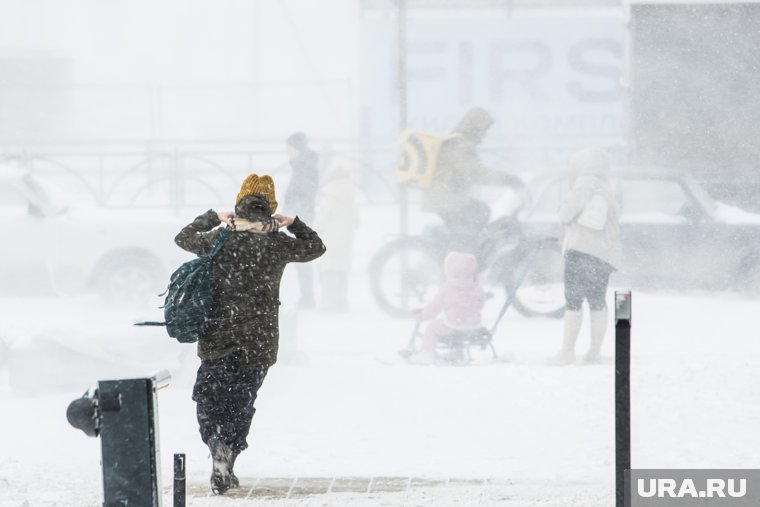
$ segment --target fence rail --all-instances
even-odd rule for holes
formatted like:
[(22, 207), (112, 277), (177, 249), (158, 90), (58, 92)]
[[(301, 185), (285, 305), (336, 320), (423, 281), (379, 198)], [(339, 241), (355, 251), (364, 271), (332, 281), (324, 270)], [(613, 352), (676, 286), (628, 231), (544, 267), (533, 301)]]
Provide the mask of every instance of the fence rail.
[[(269, 173), (284, 184), (290, 176), (287, 154), (281, 142), (268, 141), (254, 144), (220, 143), (157, 143), (104, 145), (100, 144), (0, 146), (0, 163), (19, 166), (39, 176), (47, 186), (65, 188), (69, 198), (103, 207), (163, 208), (176, 211), (189, 206), (222, 205), (237, 193), (239, 183), (250, 172)], [(331, 140), (318, 143), (322, 169), (342, 165), (352, 170), (361, 202), (366, 204), (395, 203), (399, 196), (393, 170), (397, 161), (398, 145), (392, 140), (373, 141), (359, 140)], [(579, 144), (563, 146), (524, 143), (518, 146), (484, 146), (481, 153), (486, 163), (495, 168), (523, 174), (560, 169), (563, 165), (564, 156)], [(623, 146), (612, 142), (607, 147), (622, 158)]]

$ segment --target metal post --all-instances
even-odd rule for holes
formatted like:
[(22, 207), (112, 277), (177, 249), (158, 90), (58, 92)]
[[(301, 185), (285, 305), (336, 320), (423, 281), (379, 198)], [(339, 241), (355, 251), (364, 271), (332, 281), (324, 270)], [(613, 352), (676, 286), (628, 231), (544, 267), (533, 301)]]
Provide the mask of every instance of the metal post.
[(185, 454), (174, 454), (174, 476), (173, 499), (173, 507), (185, 507), (186, 503), (186, 459)]
[[(403, 132), (407, 129), (408, 115), (408, 109), (406, 59), (407, 55), (406, 28), (407, 15), (406, 8), (406, 0), (396, 0), (397, 6), (396, 20), (397, 24), (397, 85), (399, 104), (399, 132)], [(408, 233), (409, 216), (407, 188), (403, 185), (399, 186), (399, 207), (400, 233), (402, 237), (406, 237)], [(401, 256), (401, 285), (402, 309), (407, 307), (408, 294), (406, 280), (408, 261), (405, 250)]]
[[(402, 132), (407, 129), (408, 115), (408, 109), (406, 59), (407, 56), (406, 27), (407, 16), (406, 11), (406, 0), (397, 0), (397, 6), (397, 84), (399, 104), (399, 131)], [(408, 226), (408, 205), (406, 191), (402, 184), (400, 191), (401, 221), (401, 229), (402, 235), (406, 235)]]
[(625, 494), (624, 483), (625, 470), (629, 470), (631, 466), (630, 427), (630, 341), (631, 319), (631, 291), (615, 291), (615, 439), (616, 485), (616, 507), (623, 507)]

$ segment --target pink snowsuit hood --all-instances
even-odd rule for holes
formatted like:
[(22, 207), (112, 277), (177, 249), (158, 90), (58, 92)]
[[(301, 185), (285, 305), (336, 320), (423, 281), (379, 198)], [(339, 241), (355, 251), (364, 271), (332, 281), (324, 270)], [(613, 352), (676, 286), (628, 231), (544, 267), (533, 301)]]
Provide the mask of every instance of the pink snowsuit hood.
[(456, 252), (450, 252), (446, 257), (444, 261), (444, 271), (448, 282), (465, 285), (476, 283), (475, 278), (477, 271), (477, 260), (474, 255), (468, 253)]
[(421, 316), (423, 320), (432, 319), (443, 311), (445, 318), (446, 324), (453, 328), (465, 328), (476, 327), (481, 324), (481, 311), (485, 301), (485, 293), (476, 280), (478, 265), (474, 255), (461, 252), (450, 252), (444, 260), (444, 269), (447, 280), (433, 299), (423, 310)]

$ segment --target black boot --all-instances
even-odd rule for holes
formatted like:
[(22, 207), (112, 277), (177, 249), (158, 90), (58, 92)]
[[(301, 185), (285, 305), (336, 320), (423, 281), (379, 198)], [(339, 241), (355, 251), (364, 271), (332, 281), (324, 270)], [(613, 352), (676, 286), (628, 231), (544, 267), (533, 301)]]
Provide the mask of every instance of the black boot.
[(223, 442), (220, 438), (215, 436), (210, 438), (208, 444), (210, 450), (213, 464), (212, 473), (210, 481), (212, 492), (216, 494), (224, 494), (232, 485), (231, 469), (232, 469), (233, 454), (229, 446)]
[(239, 488), (239, 480), (235, 474), (233, 470), (236, 458), (240, 453), (233, 451), (231, 455), (231, 459), (229, 468), (230, 482), (230, 488)]

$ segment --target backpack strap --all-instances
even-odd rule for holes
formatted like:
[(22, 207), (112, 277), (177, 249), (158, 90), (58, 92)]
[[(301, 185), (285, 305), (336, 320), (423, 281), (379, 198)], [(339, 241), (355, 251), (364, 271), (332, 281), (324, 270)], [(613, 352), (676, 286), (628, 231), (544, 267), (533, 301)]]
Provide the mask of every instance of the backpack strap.
[[(208, 253), (203, 256), (207, 257), (212, 258), (219, 253), (224, 244), (229, 237), (231, 233), (230, 228), (226, 227), (222, 229), (220, 234), (209, 253)], [(133, 324), (135, 326), (166, 326), (168, 322), (147, 321), (142, 322), (138, 322)], [(163, 293), (165, 294), (169, 291), (168, 290)], [(164, 294), (158, 295), (160, 296)]]
[(217, 255), (229, 237), (231, 233), (231, 229), (228, 227), (224, 227), (209, 253), (204, 256), (209, 257), (213, 257)]

